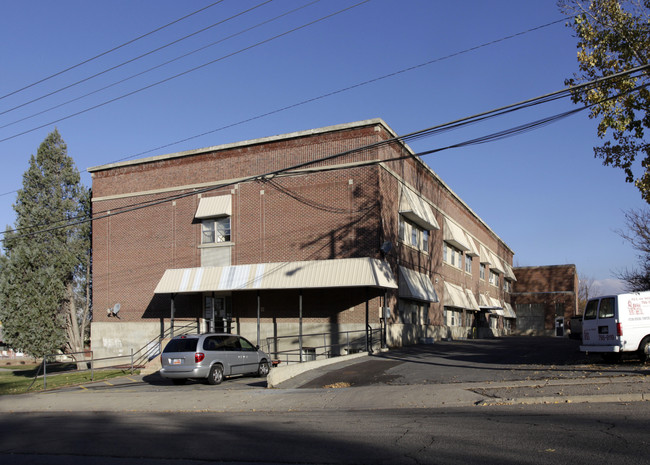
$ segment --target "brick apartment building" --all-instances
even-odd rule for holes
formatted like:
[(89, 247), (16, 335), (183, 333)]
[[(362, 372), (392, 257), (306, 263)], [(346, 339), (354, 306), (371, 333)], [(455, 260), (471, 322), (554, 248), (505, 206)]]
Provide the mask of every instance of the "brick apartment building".
[(297, 349), (341, 353), (356, 341), (363, 349), (371, 334), (374, 347), (380, 339), (392, 347), (427, 339), (485, 337), (507, 333), (515, 316), (509, 301), (515, 276), (512, 269), (513, 251), (380, 119), (376, 119), (91, 168), (93, 219), (93, 298), (92, 347), (97, 356), (124, 355), (143, 346), (188, 325), (196, 331), (225, 330), (240, 333), (272, 352)]
[(512, 303), (516, 310), (517, 317), (516, 332), (520, 334), (564, 336), (567, 329), (570, 318), (579, 314), (578, 301), (578, 275), (575, 264), (564, 265), (519, 267), (513, 268), (517, 281), (516, 292), (511, 293)]

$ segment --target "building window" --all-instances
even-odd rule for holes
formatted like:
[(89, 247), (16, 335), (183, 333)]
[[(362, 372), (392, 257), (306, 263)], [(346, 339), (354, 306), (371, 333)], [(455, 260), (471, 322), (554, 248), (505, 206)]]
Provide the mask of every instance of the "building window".
[(489, 279), (489, 283), (497, 287), (499, 287), (499, 274), (491, 270), (490, 269)]
[(462, 311), (449, 308), (445, 308), (444, 313), (445, 311), (445, 322), (447, 326), (453, 327), (462, 325)]
[(512, 283), (508, 280), (504, 279), (504, 291), (509, 293), (512, 292)]
[(465, 271), (470, 274), (472, 273), (472, 257), (466, 255), (465, 258)]
[(429, 231), (422, 228), (414, 223), (407, 220), (400, 215), (399, 220), (399, 228), (398, 233), (400, 241), (423, 252), (428, 253), (429, 241)]
[(231, 242), (231, 221), (229, 216), (224, 217), (214, 218), (203, 220), (202, 223), (202, 244), (210, 244), (227, 242)]
[(428, 314), (428, 306), (420, 302), (403, 299), (399, 299), (399, 309), (401, 322), (404, 324), (413, 324), (426, 325), (429, 323)]
[(485, 280), (486, 276), (486, 265), (482, 263), (480, 265), (480, 278), (481, 280)]
[(443, 261), (453, 266), (458, 268), (462, 268), (462, 256), (463, 256), (462, 252), (449, 244), (443, 241)]

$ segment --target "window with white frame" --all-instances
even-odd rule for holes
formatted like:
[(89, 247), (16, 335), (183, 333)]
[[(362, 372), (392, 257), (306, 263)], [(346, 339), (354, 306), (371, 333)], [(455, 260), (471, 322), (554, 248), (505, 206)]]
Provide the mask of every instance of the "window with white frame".
[(486, 278), (486, 265), (483, 263), (481, 263), (480, 266), (480, 278), (481, 280), (485, 280)]
[(445, 307), (444, 311), (445, 317), (445, 324), (448, 326), (453, 327), (462, 325), (462, 310), (455, 309), (453, 308)]
[(428, 305), (424, 304), (425, 303), (404, 299), (399, 299), (399, 310), (400, 318), (403, 324), (413, 324), (426, 325), (429, 323), (428, 314)]
[(205, 219), (202, 222), (202, 235), (201, 244), (211, 244), (229, 242), (231, 241), (231, 218), (228, 216)]
[(465, 271), (470, 274), (472, 273), (472, 257), (467, 255), (465, 257)]
[(490, 270), (489, 275), (489, 283), (497, 287), (499, 286), (499, 274), (492, 270)]
[(462, 268), (462, 259), (463, 255), (462, 251), (447, 243), (443, 241), (443, 261), (446, 263), (458, 268)]
[(406, 219), (401, 214), (399, 217), (398, 233), (400, 241), (423, 252), (428, 253), (429, 243), (429, 231)]
[(509, 280), (505, 279), (504, 280), (504, 291), (509, 293), (512, 292), (512, 284)]

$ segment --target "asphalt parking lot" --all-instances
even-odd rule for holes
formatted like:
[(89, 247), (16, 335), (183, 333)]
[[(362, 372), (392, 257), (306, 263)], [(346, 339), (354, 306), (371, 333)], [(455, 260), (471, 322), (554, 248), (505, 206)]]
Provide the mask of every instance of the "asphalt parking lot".
[(566, 338), (538, 337), (504, 337), (504, 338), (450, 341), (439, 341), (429, 345), (416, 345), (375, 354), (348, 366), (328, 367), (313, 370), (280, 384), (280, 387), (313, 388), (332, 385), (336, 383), (352, 386), (364, 386), (380, 384), (395, 385), (437, 384), (562, 379), (583, 379), (612, 376), (646, 375), (650, 373), (650, 366), (632, 358), (616, 363), (605, 363), (598, 354), (585, 354), (579, 351), (579, 341)]
[[(605, 363), (598, 354), (586, 355), (578, 350), (579, 342), (573, 339), (544, 337), (505, 337), (505, 338), (451, 341), (440, 341), (427, 345), (417, 345), (375, 353), (370, 356), (319, 367), (317, 362), (313, 368), (273, 387), (283, 389), (311, 389), (337, 386), (354, 387), (379, 385), (392, 386), (449, 384), (460, 383), (492, 383), (510, 381), (589, 379), (606, 377), (643, 376), (650, 374), (650, 364), (643, 364), (633, 358), (619, 363)], [(191, 380), (185, 385), (177, 386), (155, 373), (129, 376), (72, 387), (65, 390), (152, 392), (244, 391), (265, 389), (268, 385), (265, 379), (250, 376), (227, 378), (221, 385), (211, 386), (200, 380)]]

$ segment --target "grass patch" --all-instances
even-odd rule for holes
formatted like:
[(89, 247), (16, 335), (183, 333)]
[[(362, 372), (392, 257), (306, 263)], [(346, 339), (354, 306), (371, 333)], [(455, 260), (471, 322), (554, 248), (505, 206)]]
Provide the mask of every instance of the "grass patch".
[[(130, 375), (130, 369), (95, 369), (94, 374), (89, 370), (76, 370), (76, 364), (59, 364), (47, 367), (47, 390), (70, 386), (81, 385), (90, 382)], [(43, 391), (44, 383), (41, 364), (35, 365), (24, 364), (26, 365), (0, 366), (0, 395), (20, 394), (28, 392), (36, 392)], [(39, 377), (33, 381), (38, 372)], [(134, 374), (140, 371), (135, 369)]]

